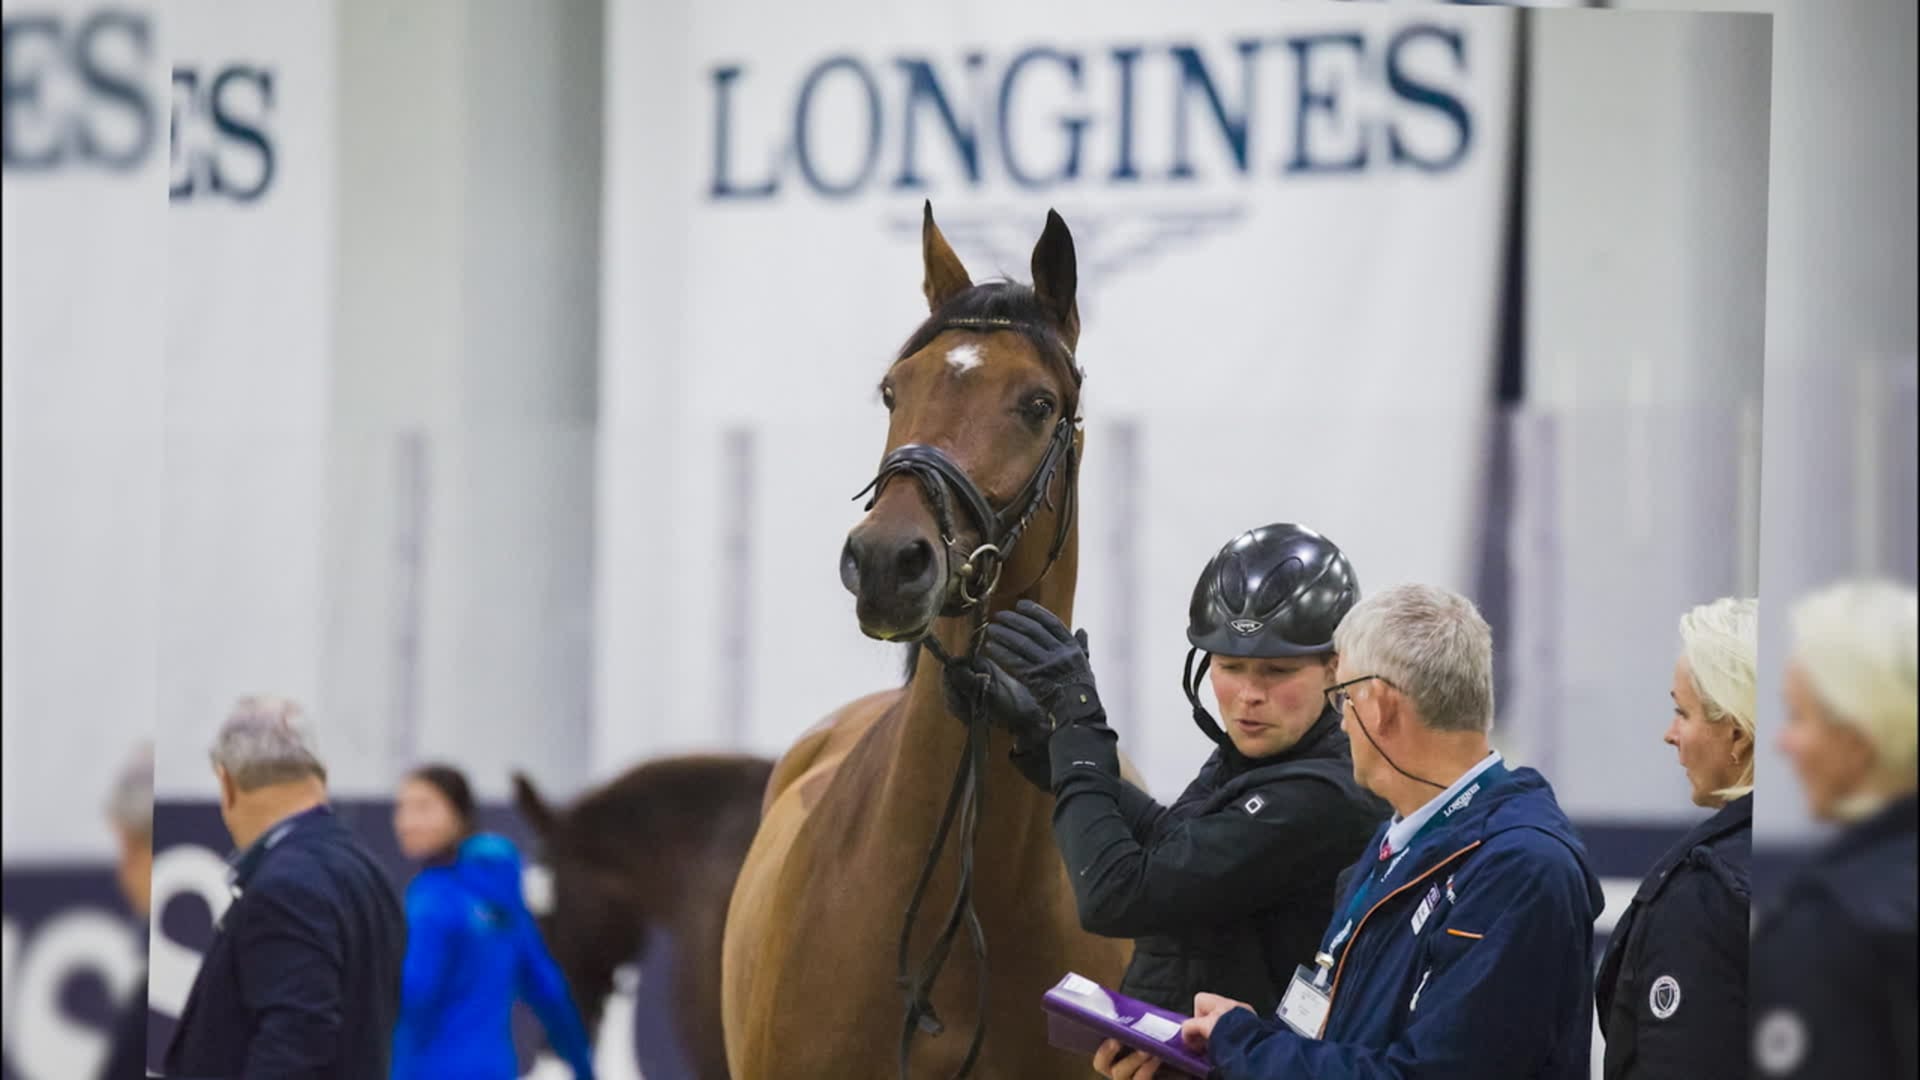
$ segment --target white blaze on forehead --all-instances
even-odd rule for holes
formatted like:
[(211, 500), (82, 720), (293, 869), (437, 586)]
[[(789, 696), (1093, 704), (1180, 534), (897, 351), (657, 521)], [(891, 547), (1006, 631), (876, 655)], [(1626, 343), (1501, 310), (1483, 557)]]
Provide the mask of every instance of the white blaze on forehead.
[(983, 355), (981, 348), (974, 344), (962, 344), (954, 347), (947, 353), (946, 359), (956, 373), (965, 373), (980, 365)]

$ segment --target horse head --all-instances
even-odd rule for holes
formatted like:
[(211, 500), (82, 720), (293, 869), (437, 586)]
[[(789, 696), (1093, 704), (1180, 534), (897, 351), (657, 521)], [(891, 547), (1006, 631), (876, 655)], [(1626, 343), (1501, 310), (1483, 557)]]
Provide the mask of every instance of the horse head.
[[(1081, 374), (1073, 357), (1079, 334), (1074, 247), (1067, 225), (1052, 211), (1032, 254), (1032, 287), (1004, 280), (975, 285), (933, 220), (930, 202), (923, 220), (924, 292), (931, 315), (908, 340), (880, 383), (879, 395), (890, 416), (886, 448), (867, 514), (850, 532), (841, 555), (841, 581), (855, 597), (861, 631), (879, 640), (914, 641), (925, 635), (937, 617), (960, 615), (984, 600), (1004, 578), (1016, 592), (1034, 585), (1060, 557), (1072, 559), (1072, 500), (1080, 435), (1077, 425)], [(1036, 542), (1019, 543), (1029, 530)]]

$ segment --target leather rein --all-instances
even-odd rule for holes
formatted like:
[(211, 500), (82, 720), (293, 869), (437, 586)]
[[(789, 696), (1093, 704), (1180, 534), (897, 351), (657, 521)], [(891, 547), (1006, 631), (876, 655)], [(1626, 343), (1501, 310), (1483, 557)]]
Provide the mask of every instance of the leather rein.
[[(974, 857), (988, 739), (985, 679), (972, 673), (972, 661), (986, 624), (987, 602), (998, 586), (1005, 564), (1041, 507), (1052, 507), (1051, 485), (1063, 467), (1067, 475), (1063, 506), (1040, 580), (1050, 571), (1070, 536), (1077, 507), (1076, 399), (1058, 419), (1044, 455), (1027, 482), (1006, 507), (996, 509), (962, 468), (941, 448), (912, 442), (887, 453), (874, 480), (853, 498), (873, 494), (865, 509), (872, 510), (890, 478), (908, 476), (920, 486), (932, 509), (953, 570), (942, 615), (969, 617), (968, 650), (958, 658), (948, 653), (930, 632), (918, 643), (946, 668), (970, 672), (966, 743), (944, 809), (906, 910), (897, 950), (896, 981), (906, 1000), (898, 1051), (899, 1077), (907, 1080), (912, 1042), (917, 1031), (936, 1037), (945, 1029), (930, 1000), (933, 986), (963, 925), (979, 967), (978, 1015), (968, 1047), (954, 1080), (969, 1075), (984, 1043), (989, 983), (985, 934), (973, 904)], [(947, 918), (917, 970), (909, 971), (910, 940), (933, 874), (956, 822), (959, 826), (959, 879)], [(1076, 390), (1084, 379), (1069, 347), (1051, 330), (1032, 323), (993, 318), (954, 318), (941, 323), (939, 330), (1035, 332), (1061, 346)], [(979, 543), (956, 564), (955, 556), (963, 550), (955, 520), (955, 505), (978, 531)]]

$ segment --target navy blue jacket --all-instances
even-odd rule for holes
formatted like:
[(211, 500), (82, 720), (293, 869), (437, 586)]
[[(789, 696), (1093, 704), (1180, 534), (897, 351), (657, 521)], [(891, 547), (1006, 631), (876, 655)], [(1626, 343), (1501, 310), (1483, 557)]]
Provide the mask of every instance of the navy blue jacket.
[(523, 901), (520, 855), (504, 836), (481, 833), (463, 842), (451, 864), (423, 869), (409, 886), (406, 903), (410, 933), (403, 976), (402, 1012), (394, 1037), (393, 1080), (436, 1080), (447, 1076), (478, 1080), (513, 1080), (520, 1074), (510, 1025), (514, 1001), (525, 998), (545, 1024), (550, 1042), (580, 1080), (592, 1080), (590, 1041), (562, 974), (551, 957)]
[(387, 1074), (392, 1032), (397, 1014), (406, 929), (398, 899), (382, 870), (326, 806), (293, 816), (275, 826), (235, 861), (234, 882), (238, 895), (218, 923), (165, 1058), (164, 1075), (182, 1078), (375, 1080)]
[[(1331, 1003), (1323, 1039), (1309, 1039), (1243, 1009), (1219, 1018), (1211, 1042), (1211, 1057), (1220, 1080), (1399, 1078), (1482, 1080), (1528, 1077), (1587, 1080), (1590, 1072), (1593, 922), (1604, 904), (1600, 886), (1586, 864), (1586, 853), (1543, 778), (1536, 771), (1495, 765), (1460, 794), (1391, 862), (1377, 859), (1385, 826), (1346, 877), (1322, 949), (1338, 957), (1331, 980)], [(1334, 944), (1351, 921), (1342, 946)]]
[(1910, 795), (1844, 832), (1791, 878), (1777, 903), (1762, 912), (1752, 946), (1753, 1075), (1761, 1077), (1914, 1077), (1917, 1068), (1915, 1043), (1916, 973), (1916, 799)]
[(1699, 1080), (1739, 1080), (1747, 1075), (1746, 1056), (1750, 881), (1753, 800), (1750, 794), (1734, 800), (1696, 826), (1652, 868), (1616, 926), (1596, 981), (1596, 1008), (1605, 1041), (1605, 1079), (1683, 1077)]

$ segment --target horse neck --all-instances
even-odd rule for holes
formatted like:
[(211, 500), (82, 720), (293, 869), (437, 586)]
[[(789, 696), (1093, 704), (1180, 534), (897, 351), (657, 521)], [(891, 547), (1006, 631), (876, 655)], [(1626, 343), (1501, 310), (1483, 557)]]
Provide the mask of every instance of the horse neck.
[[(885, 796), (893, 805), (886, 811), (900, 816), (878, 818), (903, 823), (920, 819), (925, 831), (916, 834), (930, 838), (965, 750), (966, 726), (947, 709), (942, 665), (923, 652), (904, 700)], [(1056, 869), (1058, 858), (1051, 833), (1052, 796), (1033, 787), (1010, 763), (1008, 735), (996, 728), (990, 734), (982, 785), (984, 809), (978, 825), (982, 840), (992, 842), (995, 864), (1031, 868), (1036, 875)], [(989, 614), (1012, 607), (1019, 599), (1033, 599), (1071, 626), (1077, 571), (1077, 529), (1072, 530), (1051, 569), (1023, 593), (995, 596)], [(973, 620), (965, 616), (939, 619), (933, 630), (946, 652), (957, 657), (968, 653)], [(1052, 530), (1035, 525), (1026, 543), (1042, 544), (1052, 541)], [(995, 876), (1016, 885), (1037, 880), (1025, 872)], [(1017, 903), (1022, 897), (1015, 891), (1008, 896)]]

